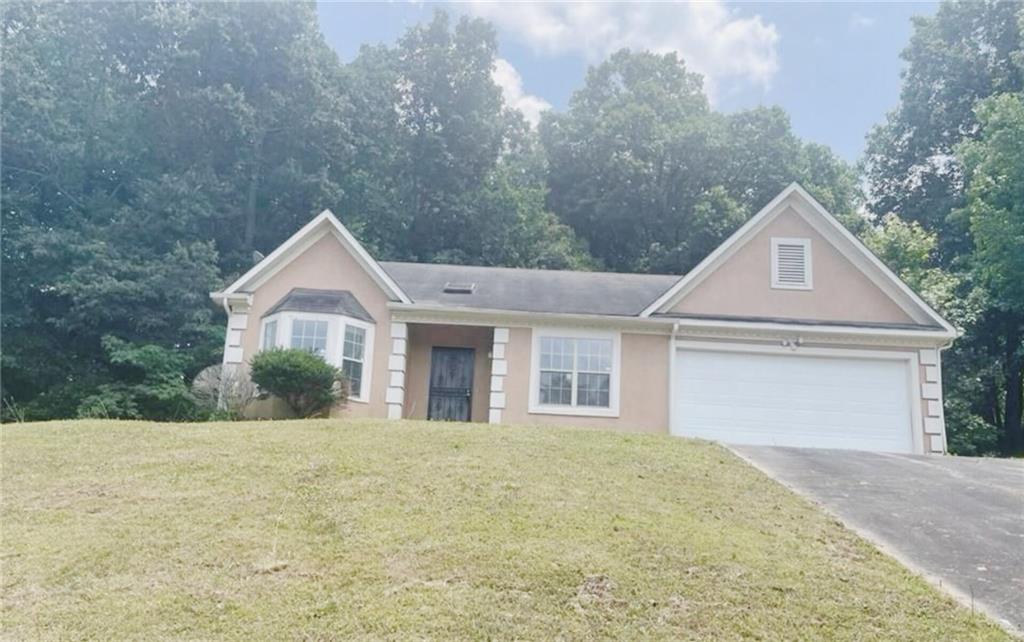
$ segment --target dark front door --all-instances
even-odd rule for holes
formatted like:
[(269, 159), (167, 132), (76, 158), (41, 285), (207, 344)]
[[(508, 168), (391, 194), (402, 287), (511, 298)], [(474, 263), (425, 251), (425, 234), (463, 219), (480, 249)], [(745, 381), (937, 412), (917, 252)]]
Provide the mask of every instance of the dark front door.
[(470, 421), (470, 415), (474, 358), (474, 350), (469, 348), (433, 347), (432, 352), (428, 415), (429, 420)]

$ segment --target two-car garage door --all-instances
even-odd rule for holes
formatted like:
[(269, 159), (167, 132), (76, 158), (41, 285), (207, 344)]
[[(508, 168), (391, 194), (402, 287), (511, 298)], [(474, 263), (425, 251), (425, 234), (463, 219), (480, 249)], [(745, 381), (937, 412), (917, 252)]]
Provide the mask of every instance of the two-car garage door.
[(904, 359), (862, 358), (830, 354), (810, 354), (806, 351), (788, 352), (751, 352), (727, 350), (680, 348), (675, 356), (672, 434), (710, 439), (731, 443), (849, 449), (906, 453), (915, 452), (911, 428), (910, 361)]

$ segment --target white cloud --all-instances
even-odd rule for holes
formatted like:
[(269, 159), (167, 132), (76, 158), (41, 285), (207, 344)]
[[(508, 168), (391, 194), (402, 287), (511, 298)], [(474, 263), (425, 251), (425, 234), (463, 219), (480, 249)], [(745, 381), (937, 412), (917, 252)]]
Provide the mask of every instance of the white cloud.
[(870, 28), (875, 24), (875, 19), (872, 17), (864, 15), (858, 12), (853, 12), (850, 17), (849, 24), (851, 30), (858, 30)]
[(531, 124), (536, 126), (539, 121), (542, 112), (551, 108), (551, 104), (538, 96), (527, 94), (523, 88), (522, 78), (518, 71), (507, 60), (499, 58), (495, 62), (495, 66), (492, 72), (492, 77), (495, 83), (501, 88), (504, 100), (508, 106), (518, 109)]
[(527, 44), (538, 53), (547, 55), (580, 54), (589, 62), (599, 62), (618, 49), (648, 50), (660, 53), (676, 52), (686, 61), (688, 68), (704, 75), (712, 93), (715, 86), (726, 81), (747, 81), (767, 88), (779, 68), (777, 47), (779, 36), (775, 25), (766, 22), (758, 15), (743, 17), (726, 7), (720, 0), (706, 2), (645, 4), (517, 3), (474, 2), (468, 6), (470, 11), (493, 22), (502, 32)]

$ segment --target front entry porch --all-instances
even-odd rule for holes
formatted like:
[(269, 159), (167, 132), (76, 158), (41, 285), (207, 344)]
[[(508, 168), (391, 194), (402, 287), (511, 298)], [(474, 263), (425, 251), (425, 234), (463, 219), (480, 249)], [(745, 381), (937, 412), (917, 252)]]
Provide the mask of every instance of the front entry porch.
[(393, 351), (389, 362), (390, 384), (388, 391), (388, 417), (399, 418), (500, 423), (505, 403), (504, 378), (506, 372), (505, 349), (508, 339), (508, 329), (483, 326), (425, 323), (392, 323)]

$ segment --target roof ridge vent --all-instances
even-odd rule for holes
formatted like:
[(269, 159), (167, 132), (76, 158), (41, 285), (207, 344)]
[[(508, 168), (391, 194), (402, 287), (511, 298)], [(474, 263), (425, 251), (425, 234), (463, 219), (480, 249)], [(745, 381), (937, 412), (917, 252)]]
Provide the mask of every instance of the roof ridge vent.
[(444, 283), (443, 292), (454, 294), (472, 294), (476, 287), (476, 283), (472, 282), (468, 283), (464, 282), (449, 282)]

